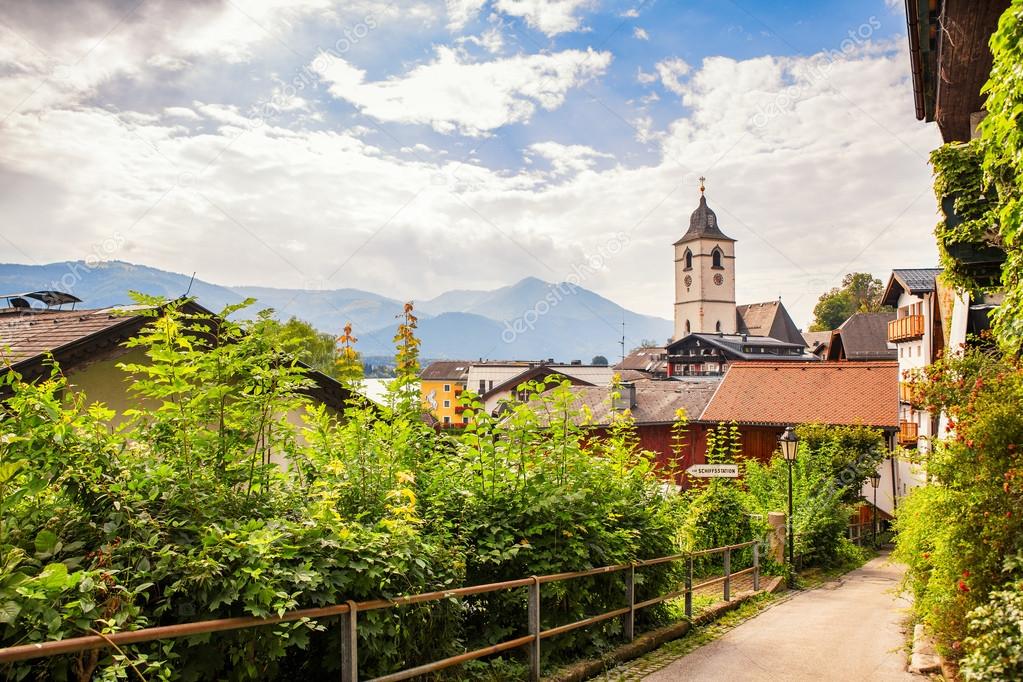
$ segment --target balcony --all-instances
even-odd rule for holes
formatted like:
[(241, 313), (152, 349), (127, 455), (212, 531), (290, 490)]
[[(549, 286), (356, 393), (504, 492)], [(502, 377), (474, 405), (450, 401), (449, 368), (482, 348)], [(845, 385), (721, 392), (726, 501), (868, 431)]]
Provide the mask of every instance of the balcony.
[(922, 398), (919, 385), (911, 382), (904, 381), (899, 383), (899, 401), (906, 403), (918, 408), (922, 406)]
[(889, 342), (895, 343), (919, 338), (923, 337), (925, 330), (924, 315), (909, 315), (895, 320), (888, 323), (887, 337)]
[(919, 432), (919, 426), (916, 422), (900, 421), (900, 426), (898, 434), (898, 441), (900, 445), (916, 445)]

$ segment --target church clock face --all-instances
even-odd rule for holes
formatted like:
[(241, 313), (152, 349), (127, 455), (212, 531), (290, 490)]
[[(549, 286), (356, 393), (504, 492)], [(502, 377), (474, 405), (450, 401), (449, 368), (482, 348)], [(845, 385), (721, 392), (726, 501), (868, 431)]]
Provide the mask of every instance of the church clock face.
[(722, 285), (724, 281), (722, 274), (718, 273), (714, 275), (713, 280), (716, 285)]
[(691, 287), (693, 281), (691, 276), (690, 275), (686, 275), (684, 279), (684, 284), (687, 289)]

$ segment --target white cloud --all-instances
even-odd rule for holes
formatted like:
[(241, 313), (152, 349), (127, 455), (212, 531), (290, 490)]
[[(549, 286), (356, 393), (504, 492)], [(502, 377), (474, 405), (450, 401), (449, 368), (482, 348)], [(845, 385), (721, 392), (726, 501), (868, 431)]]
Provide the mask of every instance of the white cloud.
[(637, 72), (636, 79), (638, 83), (645, 84), (650, 84), (656, 82), (658, 78), (657, 74), (644, 72), (641, 68), (637, 68)]
[(529, 146), (530, 151), (547, 159), (551, 163), (553, 171), (556, 175), (573, 174), (591, 169), (599, 159), (616, 159), (613, 155), (600, 152), (584, 145), (566, 145), (551, 141), (539, 143), (535, 143)]
[(578, 30), (581, 24), (576, 14), (580, 10), (591, 6), (593, 0), (496, 0), (494, 7), (505, 14), (525, 19), (528, 25), (550, 36)]
[(498, 54), (504, 49), (504, 38), (499, 27), (494, 27), (477, 36), (463, 36), (455, 40), (458, 45), (472, 44), (482, 48), (491, 54)]
[(684, 88), (681, 84), (679, 78), (686, 75), (690, 72), (691, 68), (688, 63), (679, 58), (667, 59), (656, 64), (655, 68), (660, 79), (665, 88), (672, 92), (680, 95), (684, 93)]
[(485, 62), (468, 62), (457, 50), (439, 46), (434, 61), (417, 66), (402, 76), (380, 81), (366, 81), (365, 72), (342, 59), (325, 55), (313, 63), (313, 67), (329, 85), (329, 91), (334, 96), (352, 103), (364, 114), (382, 121), (430, 125), (439, 132), (479, 136), (508, 124), (528, 122), (538, 106), (551, 111), (561, 105), (570, 89), (604, 72), (612, 59), (609, 52), (569, 50), (550, 54), (521, 55)]
[(643, 28), (636, 26), (633, 31), (633, 36), (637, 39), (645, 41), (649, 41), (649, 34)]
[(446, 8), (448, 19), (448, 28), (453, 31), (459, 31), (476, 18), (483, 7), (486, 3), (486, 0), (445, 0)]

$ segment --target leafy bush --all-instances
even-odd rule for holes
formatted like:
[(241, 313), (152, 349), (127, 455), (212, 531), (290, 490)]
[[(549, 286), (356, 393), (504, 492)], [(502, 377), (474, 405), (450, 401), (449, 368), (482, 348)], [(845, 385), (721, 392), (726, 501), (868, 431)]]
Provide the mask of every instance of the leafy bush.
[(1023, 680), (1023, 580), (1007, 584), (1004, 589), (992, 592), (988, 603), (975, 609), (968, 614), (970, 636), (965, 641), (965, 649), (970, 652), (962, 659), (961, 672), (965, 680)]
[[(796, 536), (795, 551), (806, 561), (823, 565), (843, 565), (854, 552), (846, 534), (854, 503), (859, 501), (861, 488), (868, 474), (874, 470), (885, 455), (883, 437), (877, 430), (858, 426), (852, 427), (805, 425), (797, 429), (800, 441), (796, 460), (793, 465), (793, 530)], [(753, 461), (747, 463), (745, 481), (750, 507), (763, 515), (773, 511), (786, 511), (788, 500), (788, 463), (778, 454), (766, 465)]]

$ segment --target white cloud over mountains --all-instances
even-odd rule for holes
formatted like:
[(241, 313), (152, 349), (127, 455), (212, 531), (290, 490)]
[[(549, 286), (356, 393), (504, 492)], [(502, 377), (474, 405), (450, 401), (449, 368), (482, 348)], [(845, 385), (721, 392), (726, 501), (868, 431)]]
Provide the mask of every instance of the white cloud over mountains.
[[(151, 264), (227, 284), (365, 288), (400, 298), (425, 298), (451, 288), (503, 286), (528, 275), (559, 281), (621, 231), (630, 235), (628, 246), (582, 284), (638, 311), (671, 316), (672, 243), (685, 228), (697, 198), (697, 176), (707, 175), (707, 197), (726, 233), (737, 239), (739, 302), (782, 298), (803, 324), (816, 296), (850, 270), (933, 265), (935, 211), (926, 156), (940, 142), (935, 129), (915, 122), (903, 46), (867, 44), (821, 70), (819, 58), (712, 58), (691, 64), (674, 57), (652, 60), (639, 72), (647, 101), (661, 107), (662, 119), (644, 122), (650, 156), (640, 163), (612, 151), (632, 145), (617, 103), (572, 100), (572, 118), (561, 128), (540, 120), (539, 111), (559, 113), (582, 83), (600, 84), (614, 63), (609, 51), (566, 50), (474, 60), (455, 47), (438, 45), (425, 60), (373, 77), (351, 57), (317, 62), (330, 97), (351, 104), (359, 113), (330, 114), (323, 101), (303, 101), (322, 118), (308, 124), (285, 118), (260, 124), (241, 103), (224, 100), (216, 88), (189, 90), (194, 81), (174, 81), (178, 96), (120, 111), (96, 97), (99, 85), (149, 83), (164, 76), (168, 59), (220, 59), (227, 63), (276, 43), (278, 33), (247, 33), (238, 27), (224, 46), (153, 36), (147, 48), (138, 37), (101, 44), (102, 70), (85, 58), (82, 79), (47, 79), (58, 62), (35, 32), (0, 28), (0, 58), (10, 66), (0, 77), (0, 237), (0, 261), (40, 262), (91, 257), (104, 243), (118, 244), (101, 256)], [(512, 147), (519, 166), (490, 166), (465, 153), (468, 147), (487, 143)], [(61, 42), (77, 58), (95, 42), (91, 35)], [(365, 118), (399, 128), (403, 150)], [(256, 99), (265, 95), (266, 82), (236, 84)], [(187, 14), (215, 19), (214, 5), (197, 4)], [(269, 28), (279, 32), (282, 13), (266, 8)], [(146, 63), (157, 54), (166, 61), (155, 72)], [(437, 5), (439, 28), (444, 31), (445, 7)], [(189, 30), (188, 22), (172, 26), (175, 35)], [(311, 1), (307, 13), (329, 12)], [(547, 15), (547, 30), (562, 25)]]
[(521, 55), (484, 62), (467, 62), (459, 50), (438, 46), (434, 61), (415, 67), (404, 75), (380, 81), (366, 81), (364, 72), (341, 58), (325, 55), (315, 61), (313, 67), (330, 86), (329, 91), (334, 97), (350, 102), (363, 113), (380, 121), (429, 125), (441, 133), (460, 132), (469, 135), (478, 136), (509, 124), (528, 122), (538, 106), (551, 111), (560, 106), (569, 90), (604, 72), (612, 60), (609, 52), (570, 50), (548, 54)]

